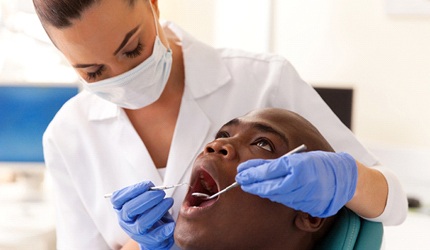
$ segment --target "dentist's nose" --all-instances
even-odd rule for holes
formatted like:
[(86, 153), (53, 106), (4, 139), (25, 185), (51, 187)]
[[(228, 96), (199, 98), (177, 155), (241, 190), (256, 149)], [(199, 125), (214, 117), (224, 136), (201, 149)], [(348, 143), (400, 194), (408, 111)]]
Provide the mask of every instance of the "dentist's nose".
[(236, 151), (232, 144), (229, 143), (222, 139), (217, 139), (207, 144), (205, 149), (204, 152), (206, 154), (214, 154), (212, 153), (218, 154), (228, 159), (232, 159), (236, 157)]

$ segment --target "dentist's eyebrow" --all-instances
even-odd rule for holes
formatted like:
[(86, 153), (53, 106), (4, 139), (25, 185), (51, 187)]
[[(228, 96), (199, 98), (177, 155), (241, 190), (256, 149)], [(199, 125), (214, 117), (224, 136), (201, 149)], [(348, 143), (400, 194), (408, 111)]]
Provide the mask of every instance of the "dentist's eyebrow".
[(76, 65), (71, 65), (75, 68), (86, 68), (95, 66), (99, 66), (101, 64), (74, 64)]
[(113, 54), (114, 55), (115, 55), (127, 44), (129, 40), (132, 36), (133, 35), (135, 34), (139, 27), (139, 25), (137, 25), (137, 26), (127, 33), (124, 38), (120, 45), (115, 51)]

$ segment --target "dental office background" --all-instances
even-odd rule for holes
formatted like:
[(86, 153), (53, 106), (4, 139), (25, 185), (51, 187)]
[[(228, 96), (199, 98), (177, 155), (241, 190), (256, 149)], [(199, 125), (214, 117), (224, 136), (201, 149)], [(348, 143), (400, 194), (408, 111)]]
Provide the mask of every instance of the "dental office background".
[[(409, 196), (419, 200), (421, 208), (411, 210), (408, 218), (402, 226), (385, 228), (385, 249), (423, 249), (430, 245), (430, 239), (423, 234), (430, 226), (430, 111), (430, 2), (425, 0), (365, 0), (359, 1), (319, 0), (159, 0), (161, 18), (174, 21), (201, 41), (216, 47), (232, 47), (257, 52), (271, 52), (281, 54), (293, 64), (303, 79), (316, 87), (340, 88), (353, 89), (352, 130), (363, 143), (380, 158), (381, 162), (390, 167), (402, 181)], [(78, 87), (78, 79), (63, 57), (50, 43), (34, 12), (31, 0), (0, 0), (0, 86), (65, 87)], [(0, 162), (0, 249), (55, 249), (55, 222), (49, 179), (42, 164), (20, 166), (16, 163)]]

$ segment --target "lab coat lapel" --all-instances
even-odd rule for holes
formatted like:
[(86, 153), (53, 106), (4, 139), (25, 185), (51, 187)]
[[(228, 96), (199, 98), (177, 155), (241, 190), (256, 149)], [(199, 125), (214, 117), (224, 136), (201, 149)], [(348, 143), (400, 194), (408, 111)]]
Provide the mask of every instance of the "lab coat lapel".
[[(193, 162), (197, 154), (202, 150), (210, 128), (210, 121), (206, 115), (191, 96), (189, 89), (185, 88), (184, 94), (179, 115), (170, 151), (164, 183), (167, 185), (171, 185), (184, 181), (188, 182), (188, 179), (182, 180), (188, 169), (191, 168)], [(167, 196), (172, 196), (174, 192), (174, 189), (166, 190)]]
[[(167, 27), (173, 31), (181, 40), (184, 59), (186, 80), (184, 95), (169, 155), (166, 174), (164, 180), (165, 185), (177, 184), (181, 181), (189, 181), (186, 175), (187, 171), (191, 168), (193, 161), (200, 152), (205, 144), (211, 128), (211, 121), (206, 114), (201, 108), (197, 102), (200, 98), (204, 98), (225, 85), (231, 78), (228, 70), (225, 66), (217, 51), (196, 40), (173, 23), (167, 22)], [(165, 190), (168, 196), (172, 196), (176, 189)]]
[(157, 170), (153, 162), (151, 157), (144, 144), (133, 127), (127, 116), (123, 110), (120, 111), (119, 119), (123, 119), (123, 122), (119, 122), (118, 144), (121, 149), (125, 159), (124, 164), (130, 164), (132, 168), (136, 171), (136, 176), (143, 179), (138, 181), (150, 180), (156, 185), (162, 185), (162, 179)]

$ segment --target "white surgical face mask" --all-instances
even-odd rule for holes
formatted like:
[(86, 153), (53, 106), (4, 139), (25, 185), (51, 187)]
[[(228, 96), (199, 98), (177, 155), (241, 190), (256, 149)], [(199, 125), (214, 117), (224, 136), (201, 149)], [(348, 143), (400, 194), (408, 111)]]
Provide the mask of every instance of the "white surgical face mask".
[(90, 92), (106, 100), (116, 104), (121, 107), (129, 109), (137, 109), (142, 108), (158, 100), (166, 85), (170, 73), (172, 62), (172, 52), (163, 45), (159, 37), (157, 24), (153, 12), (156, 29), (156, 35), (152, 55), (145, 60), (140, 64), (131, 70), (114, 77), (92, 83), (89, 83), (82, 79), (83, 87)]

